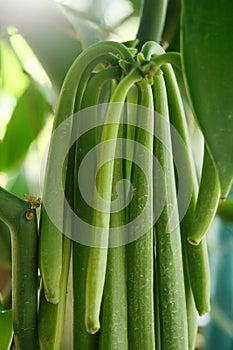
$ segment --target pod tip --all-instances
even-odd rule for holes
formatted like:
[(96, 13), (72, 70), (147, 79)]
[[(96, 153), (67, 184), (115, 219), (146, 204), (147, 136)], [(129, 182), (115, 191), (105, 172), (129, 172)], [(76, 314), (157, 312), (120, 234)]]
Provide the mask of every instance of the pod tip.
[(198, 312), (199, 316), (203, 316), (211, 311), (211, 308), (209, 303), (206, 304), (204, 308), (198, 309)]
[(94, 321), (93, 319), (89, 318), (88, 317), (86, 324), (86, 329), (88, 333), (93, 334), (97, 333), (99, 331), (100, 327), (100, 325), (99, 320)]
[(195, 240), (190, 237), (187, 238), (187, 239), (190, 244), (196, 246), (201, 242), (196, 240)]
[(48, 302), (52, 304), (58, 304), (59, 302), (59, 296), (54, 294), (48, 293), (48, 292), (46, 293), (45, 291), (45, 297), (47, 301)]

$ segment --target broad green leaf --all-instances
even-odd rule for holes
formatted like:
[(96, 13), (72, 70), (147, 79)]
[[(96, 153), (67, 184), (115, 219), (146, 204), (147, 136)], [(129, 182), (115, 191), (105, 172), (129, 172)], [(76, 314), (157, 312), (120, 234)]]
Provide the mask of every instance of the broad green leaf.
[(13, 310), (2, 310), (4, 311), (0, 311), (0, 350), (9, 350), (12, 341), (13, 333), (12, 311)]
[(198, 2), (194, 0), (183, 0), (182, 17), (181, 49), (184, 72), (186, 83), (193, 108), (203, 133), (218, 169), (221, 185), (221, 194), (224, 198), (230, 190), (233, 177), (233, 70), (232, 66), (233, 58), (233, 27), (232, 22), (233, 6), (233, 2), (228, 0), (224, 0), (220, 2), (217, 0), (207, 0)]
[(32, 141), (35, 139), (45, 123), (45, 119), (51, 108), (45, 98), (36, 86), (32, 82), (29, 87), (19, 99), (7, 128), (5, 135), (0, 146), (0, 171), (17, 165), (25, 155)]

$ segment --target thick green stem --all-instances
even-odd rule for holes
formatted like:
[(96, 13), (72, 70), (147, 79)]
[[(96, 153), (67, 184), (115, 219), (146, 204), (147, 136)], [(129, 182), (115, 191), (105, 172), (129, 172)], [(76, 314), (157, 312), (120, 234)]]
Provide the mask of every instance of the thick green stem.
[(13, 319), (14, 335), (17, 349), (29, 350), (34, 349), (38, 349), (37, 330), (37, 294), (38, 268), (37, 264), (38, 260), (37, 253), (37, 222), (35, 210), (30, 209), (30, 204), (14, 196), (0, 187), (0, 218), (9, 226), (11, 234), (12, 250), (12, 275), (13, 279), (12, 296)]
[(8, 227), (1, 219), (0, 221), (0, 266), (9, 271), (10, 272), (12, 268), (11, 265), (11, 251), (10, 232)]
[(142, 12), (139, 29), (136, 37), (140, 40), (138, 46), (140, 49), (145, 42), (150, 40), (158, 42), (160, 41), (162, 34), (166, 17), (167, 6), (168, 0), (144, 0)]

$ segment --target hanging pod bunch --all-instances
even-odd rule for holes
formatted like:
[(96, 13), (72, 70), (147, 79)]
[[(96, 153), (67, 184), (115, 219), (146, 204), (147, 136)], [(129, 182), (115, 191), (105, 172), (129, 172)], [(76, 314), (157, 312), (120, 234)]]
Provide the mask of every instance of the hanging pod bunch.
[[(196, 330), (196, 309), (201, 315), (209, 311), (209, 269), (205, 239), (196, 247), (189, 243), (199, 243), (212, 219), (212, 210), (206, 215), (195, 210), (208, 202), (208, 206), (216, 206), (216, 200), (197, 195), (198, 188), (194, 167), (186, 118), (179, 90), (171, 64), (180, 68), (180, 56), (176, 53), (167, 53), (155, 42), (146, 42), (139, 53), (135, 48), (136, 42), (122, 44), (114, 42), (100, 42), (83, 51), (70, 68), (63, 85), (56, 113), (47, 164), (40, 229), (40, 268), (42, 279), (39, 314), (39, 340), (41, 349), (60, 350), (64, 326), (67, 285), (71, 255), (73, 251), (73, 335), (74, 349), (149, 349), (194, 349)], [(219, 195), (214, 172), (211, 167), (211, 181), (202, 180), (200, 188), (210, 186), (213, 194)], [(93, 153), (92, 165), (85, 168), (84, 183), (79, 173), (87, 154)], [(211, 157), (206, 147), (203, 174), (210, 172)], [(84, 190), (93, 188), (91, 202), (85, 201)], [(182, 198), (180, 188), (185, 192), (186, 209), (182, 215)], [(190, 236), (190, 229), (196, 215), (196, 232)], [(65, 122), (66, 128), (58, 137), (56, 132)], [(61, 164), (60, 154), (64, 154), (64, 149), (68, 151)], [(62, 184), (64, 197), (58, 196)], [(90, 231), (86, 231), (83, 222), (89, 225)], [(60, 172), (62, 181), (56, 182)], [(86, 126), (90, 114), (91, 124)], [(178, 176), (186, 173), (185, 179)], [(181, 159), (182, 163), (176, 163), (176, 159)], [(92, 188), (91, 179), (96, 182)], [(60, 213), (54, 216), (53, 211)]]

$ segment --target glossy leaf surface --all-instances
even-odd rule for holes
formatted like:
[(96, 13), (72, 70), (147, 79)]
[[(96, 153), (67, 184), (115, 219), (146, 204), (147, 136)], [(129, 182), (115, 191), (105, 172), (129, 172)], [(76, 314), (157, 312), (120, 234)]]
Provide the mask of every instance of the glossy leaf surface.
[(233, 2), (226, 0), (220, 2), (216, 0), (210, 0), (202, 1), (198, 3), (194, 0), (183, 0), (182, 15), (181, 49), (184, 72), (190, 98), (194, 111), (218, 169), (221, 185), (221, 195), (225, 197), (229, 191), (233, 176), (233, 139), (232, 135), (233, 127), (233, 71), (232, 67), (233, 57), (233, 28), (232, 24)]

